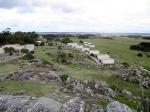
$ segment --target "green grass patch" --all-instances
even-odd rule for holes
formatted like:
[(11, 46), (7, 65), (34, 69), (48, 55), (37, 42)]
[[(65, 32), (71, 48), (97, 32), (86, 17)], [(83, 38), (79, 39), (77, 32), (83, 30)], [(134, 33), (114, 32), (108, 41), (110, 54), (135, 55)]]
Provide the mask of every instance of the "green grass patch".
[[(150, 69), (150, 58), (147, 57), (148, 53), (149, 55), (150, 53), (149, 53), (138, 51), (128, 49), (130, 48), (130, 45), (136, 45), (140, 43), (141, 42), (150, 42), (149, 40), (138, 39), (134, 39), (123, 37), (122, 38), (106, 39), (99, 38), (83, 39), (83, 41), (85, 41), (90, 42), (96, 46), (94, 49), (96, 49), (103, 53), (105, 53), (110, 54), (112, 58), (114, 58), (116, 62), (121, 63), (126, 62), (132, 65), (139, 65), (144, 67), (148, 69)], [(138, 57), (137, 54), (139, 53), (143, 53), (145, 55), (142, 57)], [(76, 38), (72, 38), (75, 42), (79, 42), (80, 39)]]
[(19, 66), (14, 64), (2, 64), (4, 65), (0, 65), (0, 74), (6, 74), (11, 72), (15, 72), (15, 71), (19, 70)]
[(25, 94), (33, 96), (45, 96), (49, 94), (51, 94), (56, 90), (54, 89), (58, 88), (57, 84), (52, 83), (42, 84), (30, 81), (1, 81), (0, 84), (0, 91), (4, 93), (18, 93), (16, 92), (24, 91), (25, 93)]

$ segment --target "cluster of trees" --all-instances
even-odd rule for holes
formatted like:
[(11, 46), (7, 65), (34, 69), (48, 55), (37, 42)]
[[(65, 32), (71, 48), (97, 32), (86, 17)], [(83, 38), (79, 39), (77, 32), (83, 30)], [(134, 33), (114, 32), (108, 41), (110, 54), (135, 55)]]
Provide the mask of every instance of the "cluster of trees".
[(136, 45), (132, 45), (131, 44), (130, 49), (134, 50), (138, 50), (146, 52), (150, 52), (150, 42), (141, 42), (140, 44)]
[(150, 36), (148, 37), (143, 37), (143, 39), (148, 40), (150, 40)]
[(65, 44), (69, 43), (73, 43), (73, 41), (68, 37), (64, 38), (60, 41)]
[(11, 33), (10, 30), (5, 30), (1, 32), (0, 35), (0, 45), (11, 44), (22, 44), (20, 45), (27, 44), (36, 44), (36, 41), (38, 37), (38, 34), (34, 32), (19, 32)]
[(12, 47), (6, 47), (3, 49), (5, 53), (7, 53), (11, 55), (15, 52), (15, 49)]

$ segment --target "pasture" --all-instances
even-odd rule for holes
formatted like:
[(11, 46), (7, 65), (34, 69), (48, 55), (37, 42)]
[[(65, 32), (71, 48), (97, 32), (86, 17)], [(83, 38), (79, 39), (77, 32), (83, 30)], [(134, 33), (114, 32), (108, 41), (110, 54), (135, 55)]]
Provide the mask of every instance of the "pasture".
[[(80, 40), (90, 42), (96, 46), (95, 48), (92, 48), (98, 50), (103, 53), (106, 53), (112, 56), (112, 58), (114, 58), (117, 63), (122, 63), (126, 62), (132, 65), (139, 66), (141, 66), (147, 69), (150, 69), (150, 58), (146, 56), (150, 53), (146, 52), (144, 52), (132, 50), (128, 49), (130, 48), (130, 45), (135, 45), (140, 43), (141, 42), (150, 42), (150, 40), (136, 39), (124, 37), (120, 37), (118, 38), (108, 39), (96, 38), (86, 39), (70, 38), (75, 41), (73, 42), (78, 42), (78, 44)], [(142, 57), (138, 57), (137, 54), (140, 53), (144, 54), (144, 56)]]

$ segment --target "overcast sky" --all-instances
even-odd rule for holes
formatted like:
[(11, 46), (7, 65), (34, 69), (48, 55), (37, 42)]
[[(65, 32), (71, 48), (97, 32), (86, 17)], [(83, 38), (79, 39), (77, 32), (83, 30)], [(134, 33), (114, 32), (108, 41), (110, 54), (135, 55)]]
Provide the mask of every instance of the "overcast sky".
[(136, 32), (140, 33), (145, 32), (150, 33), (150, 0), (0, 0), (0, 31), (8, 27), (9, 27), (14, 31), (34, 31), (63, 32), (129, 32)]

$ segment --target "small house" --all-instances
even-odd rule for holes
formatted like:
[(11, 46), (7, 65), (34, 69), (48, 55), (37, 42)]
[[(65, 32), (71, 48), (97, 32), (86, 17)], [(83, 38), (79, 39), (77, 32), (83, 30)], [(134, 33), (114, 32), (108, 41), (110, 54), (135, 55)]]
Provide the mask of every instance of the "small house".
[(90, 50), (89, 48), (85, 47), (84, 47), (80, 50), (87, 52), (91, 51)]
[(87, 45), (91, 48), (94, 48), (96, 46), (94, 45), (89, 45), (89, 44)]
[(110, 56), (106, 54), (101, 54), (97, 55), (97, 57), (98, 60), (106, 59), (110, 58)]
[(108, 59), (102, 59), (101, 62), (103, 64), (114, 64), (114, 59), (110, 58), (106, 58)]
[(80, 50), (84, 47), (81, 45), (77, 45), (79, 46), (75, 46), (75, 48)]
[(89, 54), (97, 55), (95, 56), (99, 55), (99, 51), (97, 50), (91, 50), (90, 49)]
[(69, 46), (73, 48), (77, 48), (75, 47), (78, 46), (78, 44), (76, 43), (67, 43), (67, 46)]

